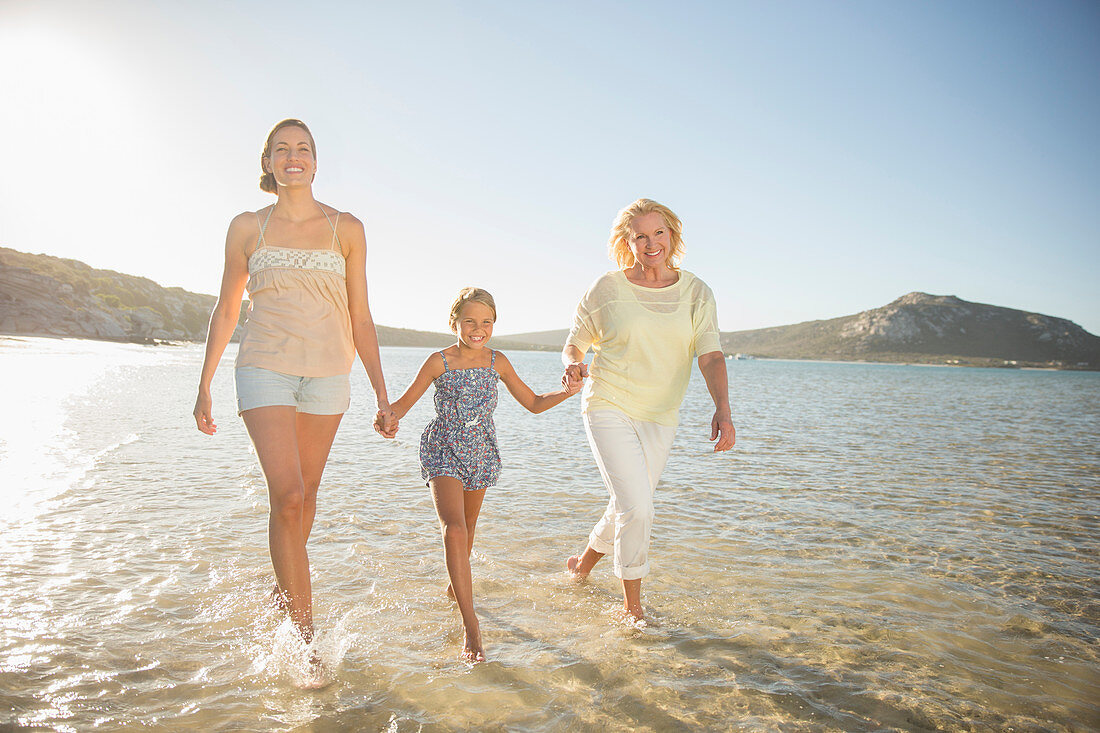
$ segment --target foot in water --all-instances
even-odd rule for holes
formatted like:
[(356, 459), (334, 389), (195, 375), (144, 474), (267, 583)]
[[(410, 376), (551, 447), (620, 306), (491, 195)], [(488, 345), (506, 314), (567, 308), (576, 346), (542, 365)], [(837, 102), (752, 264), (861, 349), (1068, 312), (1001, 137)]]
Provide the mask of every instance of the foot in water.
[(465, 632), (464, 636), (463, 650), (461, 656), (464, 661), (475, 663), (485, 661), (485, 657), (479, 630), (472, 634)]
[(579, 570), (580, 560), (580, 556), (572, 556), (567, 559), (566, 564), (567, 570), (572, 577), (578, 581), (587, 579), (589, 573), (582, 572)]
[(269, 601), (277, 610), (285, 612), (289, 610), (289, 602), (285, 594), (281, 589), (276, 581), (269, 595)]
[(315, 650), (309, 652), (309, 657), (302, 677), (297, 685), (301, 689), (320, 689), (328, 686), (333, 681), (328, 668)]

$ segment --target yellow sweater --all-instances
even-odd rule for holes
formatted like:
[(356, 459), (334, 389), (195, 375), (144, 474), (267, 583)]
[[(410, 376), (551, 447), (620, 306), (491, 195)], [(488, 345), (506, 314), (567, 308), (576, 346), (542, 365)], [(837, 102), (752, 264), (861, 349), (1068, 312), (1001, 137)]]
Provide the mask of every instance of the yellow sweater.
[(596, 280), (579, 303), (567, 343), (587, 352), (590, 346), (594, 353), (589, 377), (582, 394), (582, 411), (616, 408), (635, 419), (671, 426), (678, 424), (680, 406), (687, 388), (694, 357), (721, 350), (714, 296), (709, 287), (691, 273), (681, 270), (679, 279), (675, 284), (662, 288), (649, 288), (632, 284), (622, 271), (609, 272)]

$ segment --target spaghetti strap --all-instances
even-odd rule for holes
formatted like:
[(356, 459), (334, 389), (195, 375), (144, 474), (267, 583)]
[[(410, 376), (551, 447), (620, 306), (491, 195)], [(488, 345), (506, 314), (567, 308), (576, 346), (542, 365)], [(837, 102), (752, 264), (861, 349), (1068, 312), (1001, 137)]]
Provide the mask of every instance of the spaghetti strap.
[(444, 363), (445, 371), (445, 372), (449, 371), (449, 366), (445, 355), (443, 351), (442, 350), (438, 352), (442, 358)]
[[(268, 213), (262, 224), (260, 227), (259, 235), (257, 241), (256, 249), (266, 246), (266, 242), (264, 236), (268, 223), (275, 207), (274, 203), (269, 209)], [(258, 212), (256, 215), (257, 223), (259, 224)]]
[(338, 223), (340, 215), (340, 211), (337, 211), (335, 224), (321, 205), (319, 203), (318, 205), (322, 213), (325, 217), (333, 231), (333, 237), (330, 246), (330, 250), (336, 250), (339, 245), (336, 226)]
[(495, 350), (490, 349), (491, 359), (490, 368), (494, 368), (495, 366)]

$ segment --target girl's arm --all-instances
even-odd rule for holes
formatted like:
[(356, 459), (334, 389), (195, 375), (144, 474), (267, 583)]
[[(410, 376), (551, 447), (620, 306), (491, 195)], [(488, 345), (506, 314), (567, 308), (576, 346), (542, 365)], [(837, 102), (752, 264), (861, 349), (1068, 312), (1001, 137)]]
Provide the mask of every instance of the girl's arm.
[(193, 413), (198, 429), (205, 434), (212, 435), (218, 430), (212, 418), (211, 385), (216, 369), (237, 325), (240, 315), (242, 296), (248, 277), (246, 249), (251, 237), (258, 232), (253, 216), (243, 213), (234, 218), (229, 227), (226, 239), (223, 275), (218, 299), (210, 317), (204, 360), (201, 372), (198, 393)]
[(429, 356), (410, 385), (401, 396), (389, 407), (394, 417), (392, 426), (385, 426), (382, 411), (376, 418), (374, 427), (383, 437), (392, 438), (397, 434), (397, 421), (404, 417), (408, 412), (424, 394), (430, 384), (444, 372), (444, 365), (441, 357), (437, 351)]
[(496, 351), (496, 370), (510, 393), (522, 406), (531, 412), (537, 414), (545, 411), (555, 406), (580, 390), (581, 381), (577, 381), (574, 386), (556, 391), (538, 395), (518, 376), (507, 357), (503, 353)]
[(732, 423), (728, 391), (728, 377), (724, 354), (719, 350), (698, 356), (698, 367), (706, 383), (716, 408), (711, 424), (712, 430), (711, 440), (719, 439), (714, 448), (715, 452), (730, 450), (735, 442), (735, 429)]
[(345, 213), (340, 219), (338, 237), (346, 252), (346, 283), (353, 341), (355, 348), (364, 367), (375, 393), (378, 410), (384, 414), (388, 423), (393, 419), (381, 365), (376, 328), (370, 311), (367, 292), (365, 235), (362, 223), (356, 217)]

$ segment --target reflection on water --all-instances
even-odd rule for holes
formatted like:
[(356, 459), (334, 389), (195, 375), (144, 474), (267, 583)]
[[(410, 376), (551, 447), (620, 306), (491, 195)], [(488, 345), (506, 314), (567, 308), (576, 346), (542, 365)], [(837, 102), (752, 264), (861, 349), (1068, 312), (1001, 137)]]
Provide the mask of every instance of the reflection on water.
[[(233, 415), (230, 354), (214, 384), (217, 437), (201, 436), (190, 418), (201, 347), (156, 348), (35, 339), (0, 342), (0, 375), (15, 388), (0, 428), (0, 725), (65, 730), (151, 725), (169, 730), (464, 730), (670, 730), (1089, 729), (1097, 725), (1100, 525), (1100, 375), (814, 363), (730, 362), (739, 446), (727, 456), (709, 454), (709, 399), (699, 379), (691, 384), (674, 453), (659, 490), (651, 574), (644, 591), (652, 623), (639, 630), (616, 620), (619, 593), (609, 567), (598, 567), (589, 584), (574, 585), (560, 571), (565, 556), (578, 550), (606, 500), (573, 402), (533, 417), (503, 394), (497, 418), (505, 474), (487, 496), (472, 563), (489, 662), (471, 667), (460, 662), (461, 624), (449, 601), (434, 510), (419, 477), (415, 446), (432, 407), (427, 398), (405, 419), (398, 442), (384, 442), (373, 433), (366, 379), (354, 377), (356, 401), (341, 429), (322, 488), (310, 549), (321, 654), (333, 669), (331, 685), (316, 692), (295, 687), (301, 655), (283, 620), (265, 602), (272, 579), (266, 550), (266, 492), (242, 425)], [(555, 355), (516, 353), (512, 362), (535, 389), (553, 389), (561, 371)], [(383, 358), (391, 391), (400, 392), (426, 354), (418, 349), (386, 349)]]

